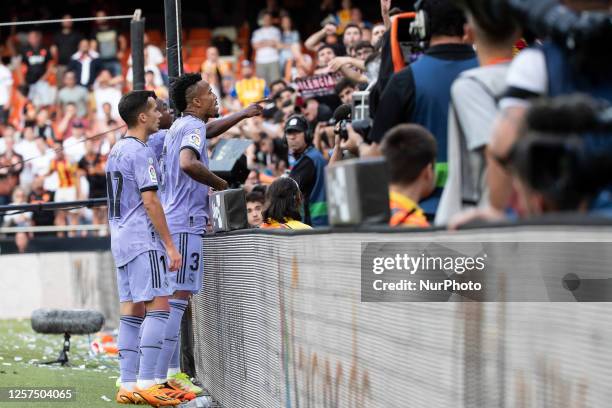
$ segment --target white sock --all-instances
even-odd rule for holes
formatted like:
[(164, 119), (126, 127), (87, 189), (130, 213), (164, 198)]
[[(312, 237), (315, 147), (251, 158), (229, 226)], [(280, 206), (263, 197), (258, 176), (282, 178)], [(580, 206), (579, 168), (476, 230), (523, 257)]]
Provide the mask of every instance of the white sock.
[(170, 367), (168, 368), (167, 377), (169, 378), (176, 374), (179, 374), (181, 372), (180, 369), (181, 368)]
[(156, 384), (155, 380), (139, 380), (141, 379), (137, 380), (137, 387), (142, 390), (145, 390), (155, 385), (157, 385)]
[(134, 391), (135, 387), (137, 383), (135, 382), (128, 382), (124, 383), (122, 382), (121, 384), (122, 388), (123, 388), (128, 391)]

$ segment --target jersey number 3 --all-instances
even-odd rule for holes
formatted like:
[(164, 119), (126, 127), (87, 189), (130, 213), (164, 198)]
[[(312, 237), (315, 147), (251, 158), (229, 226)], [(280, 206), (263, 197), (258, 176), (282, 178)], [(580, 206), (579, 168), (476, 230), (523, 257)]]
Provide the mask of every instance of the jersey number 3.
[(106, 178), (108, 206), (108, 211), (109, 219), (117, 219), (121, 218), (120, 201), (122, 192), (123, 184), (123, 178), (121, 173), (117, 171), (116, 171), (106, 173)]

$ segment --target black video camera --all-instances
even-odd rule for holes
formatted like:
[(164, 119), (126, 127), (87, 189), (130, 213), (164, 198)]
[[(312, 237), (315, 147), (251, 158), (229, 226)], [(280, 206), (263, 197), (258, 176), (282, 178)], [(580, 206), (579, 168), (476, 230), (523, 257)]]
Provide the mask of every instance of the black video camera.
[(498, 28), (514, 21), (542, 39), (550, 39), (562, 48), (566, 50), (577, 72), (582, 72), (596, 79), (609, 76), (612, 69), (612, 53), (606, 51), (612, 41), (612, 15), (608, 11), (576, 13), (556, 0), (455, 0), (458, 6), (470, 11), (484, 28), (493, 32)]
[(534, 190), (554, 199), (561, 210), (573, 210), (582, 199), (595, 197), (602, 191), (612, 186), (612, 106), (606, 102), (593, 99), (584, 95), (570, 95), (536, 102), (527, 113), (524, 134), (514, 145), (507, 160), (508, 166)]

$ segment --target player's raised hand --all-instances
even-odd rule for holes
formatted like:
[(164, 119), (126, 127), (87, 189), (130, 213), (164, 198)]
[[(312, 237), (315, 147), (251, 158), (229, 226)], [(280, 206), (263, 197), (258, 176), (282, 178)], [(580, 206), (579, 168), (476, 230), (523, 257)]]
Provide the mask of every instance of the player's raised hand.
[(167, 248), (167, 251), (169, 260), (169, 264), (168, 266), (170, 271), (177, 271), (180, 267), (182, 262), (182, 258), (180, 254), (175, 245), (171, 245), (171, 246)]
[(248, 118), (261, 115), (263, 112), (263, 108), (260, 104), (256, 102), (257, 103), (250, 104), (244, 111), (246, 115)]

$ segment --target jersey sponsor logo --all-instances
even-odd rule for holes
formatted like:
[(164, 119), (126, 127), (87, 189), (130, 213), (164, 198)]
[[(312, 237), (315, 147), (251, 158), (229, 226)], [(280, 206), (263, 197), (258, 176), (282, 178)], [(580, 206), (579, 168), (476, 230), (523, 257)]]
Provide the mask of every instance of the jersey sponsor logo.
[(151, 182), (157, 183), (157, 176), (155, 168), (151, 163), (148, 168), (148, 171)]

